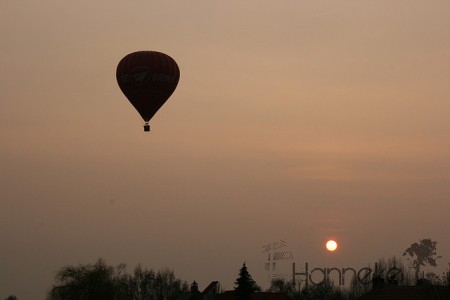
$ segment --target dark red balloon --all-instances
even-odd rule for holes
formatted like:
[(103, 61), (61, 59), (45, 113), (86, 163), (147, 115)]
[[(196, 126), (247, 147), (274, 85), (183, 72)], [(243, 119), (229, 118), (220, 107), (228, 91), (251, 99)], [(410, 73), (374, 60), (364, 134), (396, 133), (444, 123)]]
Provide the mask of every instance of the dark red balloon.
[(166, 54), (154, 51), (138, 51), (127, 55), (120, 61), (117, 67), (116, 76), (119, 87), (144, 120), (147, 123), (170, 97), (176, 88), (180, 77), (180, 72), (176, 61)]

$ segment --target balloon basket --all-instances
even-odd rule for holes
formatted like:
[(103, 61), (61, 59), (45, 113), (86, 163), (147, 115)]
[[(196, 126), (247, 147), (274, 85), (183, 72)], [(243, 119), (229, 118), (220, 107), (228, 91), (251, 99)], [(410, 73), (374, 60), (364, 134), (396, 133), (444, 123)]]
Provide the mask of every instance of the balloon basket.
[(147, 122), (144, 126), (144, 130), (145, 132), (149, 132), (150, 130), (150, 126)]

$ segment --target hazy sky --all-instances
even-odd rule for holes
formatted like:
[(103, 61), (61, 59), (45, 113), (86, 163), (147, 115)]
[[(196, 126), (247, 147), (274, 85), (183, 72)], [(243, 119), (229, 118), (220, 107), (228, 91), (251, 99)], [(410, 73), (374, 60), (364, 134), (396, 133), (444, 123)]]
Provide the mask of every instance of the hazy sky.
[[(381, 257), (399, 256), (412, 243), (426, 237), (438, 241), (440, 273), (450, 260), (450, 83), (450, 1), (396, 0), (200, 1), (100, 0), (96, 1), (6, 0), (0, 1), (0, 267), (0, 299), (13, 294), (21, 300), (43, 299), (56, 271), (66, 264), (93, 263), (101, 256), (109, 264), (127, 263), (129, 270), (139, 263), (148, 268), (171, 267), (177, 276), (190, 282), (197, 280), (202, 290), (211, 280), (219, 280), (225, 289), (231, 289), (244, 260), (255, 280), (267, 288), (261, 245), (282, 239), (287, 241), (296, 263), (332, 267), (363, 267)], [(154, 49), (171, 55), (182, 70), (177, 91), (151, 121), (152, 131), (144, 134), (140, 117), (118, 88), (115, 78), (116, 64), (129, 52)], [(328, 237), (336, 238), (341, 248), (331, 256), (322, 247)]]

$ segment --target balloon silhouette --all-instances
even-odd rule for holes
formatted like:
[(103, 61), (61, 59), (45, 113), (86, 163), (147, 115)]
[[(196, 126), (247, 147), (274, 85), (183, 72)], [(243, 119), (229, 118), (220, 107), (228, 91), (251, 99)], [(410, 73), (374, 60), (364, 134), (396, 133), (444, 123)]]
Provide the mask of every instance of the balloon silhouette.
[(138, 51), (127, 55), (120, 61), (117, 67), (116, 74), (117, 81), (120, 88), (124, 94), (139, 113), (145, 122), (144, 131), (149, 131), (150, 127), (148, 123), (155, 114), (163, 105), (173, 93), (179, 81), (180, 76), (180, 72), (175, 60), (166, 54), (154, 51)]

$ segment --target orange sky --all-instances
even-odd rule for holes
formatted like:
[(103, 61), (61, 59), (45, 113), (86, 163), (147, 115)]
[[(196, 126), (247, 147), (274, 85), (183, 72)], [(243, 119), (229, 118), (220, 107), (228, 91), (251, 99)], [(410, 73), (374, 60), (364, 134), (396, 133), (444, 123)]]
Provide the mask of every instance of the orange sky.
[[(450, 260), (448, 235), (450, 203), (450, 84), (450, 1), (386, 0), (320, 1), (112, 1), (5, 1), (0, 2), (0, 135), (2, 142), (0, 149), (0, 298), (13, 294), (22, 300), (43, 299), (57, 269), (68, 264), (92, 263), (101, 256), (110, 264), (126, 263), (131, 270), (138, 262), (149, 268), (171, 267), (177, 276), (191, 282), (196, 279), (202, 290), (211, 280), (219, 280), (225, 289), (231, 289), (244, 260), (257, 283), (267, 288), (261, 246), (280, 239), (286, 240), (297, 264), (360, 267), (386, 256), (399, 255), (412, 243), (428, 237), (438, 241), (441, 272)], [(122, 94), (115, 81), (115, 69), (122, 56), (141, 49), (165, 52), (176, 60), (181, 70), (181, 80), (173, 96), (151, 121), (152, 131), (144, 134), (140, 117)], [(332, 255), (323, 252), (324, 241), (332, 236), (340, 243), (338, 251)]]

